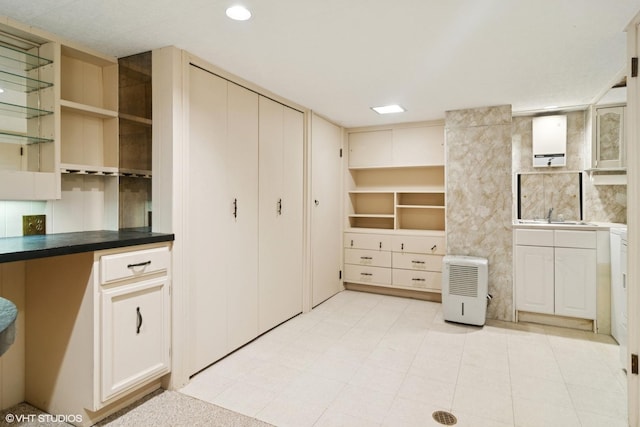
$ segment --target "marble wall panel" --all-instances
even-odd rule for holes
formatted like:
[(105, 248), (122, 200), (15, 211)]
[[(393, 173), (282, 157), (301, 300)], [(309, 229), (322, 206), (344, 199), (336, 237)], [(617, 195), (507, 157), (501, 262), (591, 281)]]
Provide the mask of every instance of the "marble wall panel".
[(487, 317), (502, 320), (512, 320), (512, 209), (512, 173), (511, 106), (494, 107), (447, 112), (445, 120), (447, 160), (446, 176), (447, 186), (447, 209), (446, 220), (447, 254), (478, 256), (489, 259), (489, 291), (494, 297), (488, 307)]

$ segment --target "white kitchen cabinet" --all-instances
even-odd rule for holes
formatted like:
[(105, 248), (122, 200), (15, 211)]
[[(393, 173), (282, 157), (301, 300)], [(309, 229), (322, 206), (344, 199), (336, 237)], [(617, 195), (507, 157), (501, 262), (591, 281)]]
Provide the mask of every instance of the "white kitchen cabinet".
[(102, 281), (100, 290), (101, 308), (101, 401), (105, 402), (131, 389), (136, 385), (169, 372), (170, 366), (170, 281), (168, 274), (170, 261), (168, 248), (135, 251), (116, 255), (106, 255), (101, 257), (101, 270), (103, 279), (109, 275), (109, 257), (117, 257), (117, 261), (111, 264), (121, 266), (128, 270), (120, 277), (120, 281), (112, 284)]
[(555, 247), (555, 314), (573, 317), (592, 319), (596, 319), (596, 249), (584, 249)]
[(516, 262), (515, 277), (516, 303), (517, 309), (519, 310), (550, 314), (554, 314), (554, 247), (523, 246), (519, 245), (515, 249), (515, 258)]
[(515, 246), (515, 276), (516, 310), (529, 312), (560, 315), (571, 317), (596, 320), (596, 242), (596, 231), (584, 230), (546, 230), (516, 229), (514, 238)]
[(301, 312), (302, 308), (302, 275), (303, 255), (302, 245), (303, 215), (302, 211), (303, 199), (303, 114), (265, 97), (260, 97), (259, 106), (259, 183), (259, 258), (258, 330), (262, 333)]
[(171, 246), (167, 243), (153, 244), (30, 260), (26, 280), (28, 317), (26, 322), (25, 337), (28, 350), (25, 360), (25, 400), (51, 414), (75, 414), (83, 416), (80, 425), (91, 425), (135, 399), (139, 398), (160, 386), (160, 380), (171, 369), (171, 303)]

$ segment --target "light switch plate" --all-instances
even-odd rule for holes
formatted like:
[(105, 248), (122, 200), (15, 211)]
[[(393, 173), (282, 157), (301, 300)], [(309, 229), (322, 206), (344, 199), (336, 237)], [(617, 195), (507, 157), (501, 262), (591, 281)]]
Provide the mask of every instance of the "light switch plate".
[(34, 235), (42, 235), (46, 234), (46, 215), (23, 215), (23, 236)]

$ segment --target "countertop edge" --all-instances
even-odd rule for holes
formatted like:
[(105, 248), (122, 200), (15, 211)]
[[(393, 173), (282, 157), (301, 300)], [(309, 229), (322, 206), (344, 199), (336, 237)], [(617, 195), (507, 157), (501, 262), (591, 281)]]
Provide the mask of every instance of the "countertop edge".
[[(88, 239), (88, 241), (75, 244), (65, 244), (45, 246), (41, 248), (34, 248), (25, 250), (7, 251), (3, 253), (0, 252), (0, 263), (34, 260), (35, 259), (88, 252), (155, 243), (170, 242), (175, 240), (175, 235), (173, 234), (139, 232), (140, 235), (131, 235), (136, 232), (120, 233), (116, 231), (111, 232), (104, 232), (103, 238), (95, 239)], [(76, 237), (81, 237), (83, 233), (62, 233), (57, 235), (56, 234), (44, 235), (51, 239), (62, 238), (72, 234)], [(87, 234), (92, 235), (95, 233), (88, 233)]]

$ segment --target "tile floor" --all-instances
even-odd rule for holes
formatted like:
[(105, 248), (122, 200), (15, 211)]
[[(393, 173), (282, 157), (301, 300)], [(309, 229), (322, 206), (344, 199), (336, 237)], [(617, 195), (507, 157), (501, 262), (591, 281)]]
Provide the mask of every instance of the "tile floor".
[(566, 329), (492, 321), (481, 328), (443, 322), (440, 304), (415, 300), (348, 291), (343, 291), (308, 313), (290, 320), (197, 375), (181, 392), (278, 426), (441, 426), (431, 418), (435, 410), (451, 411), (458, 419), (457, 426), (491, 427), (512, 426), (626, 426), (626, 377), (618, 365), (618, 347), (610, 337)]

